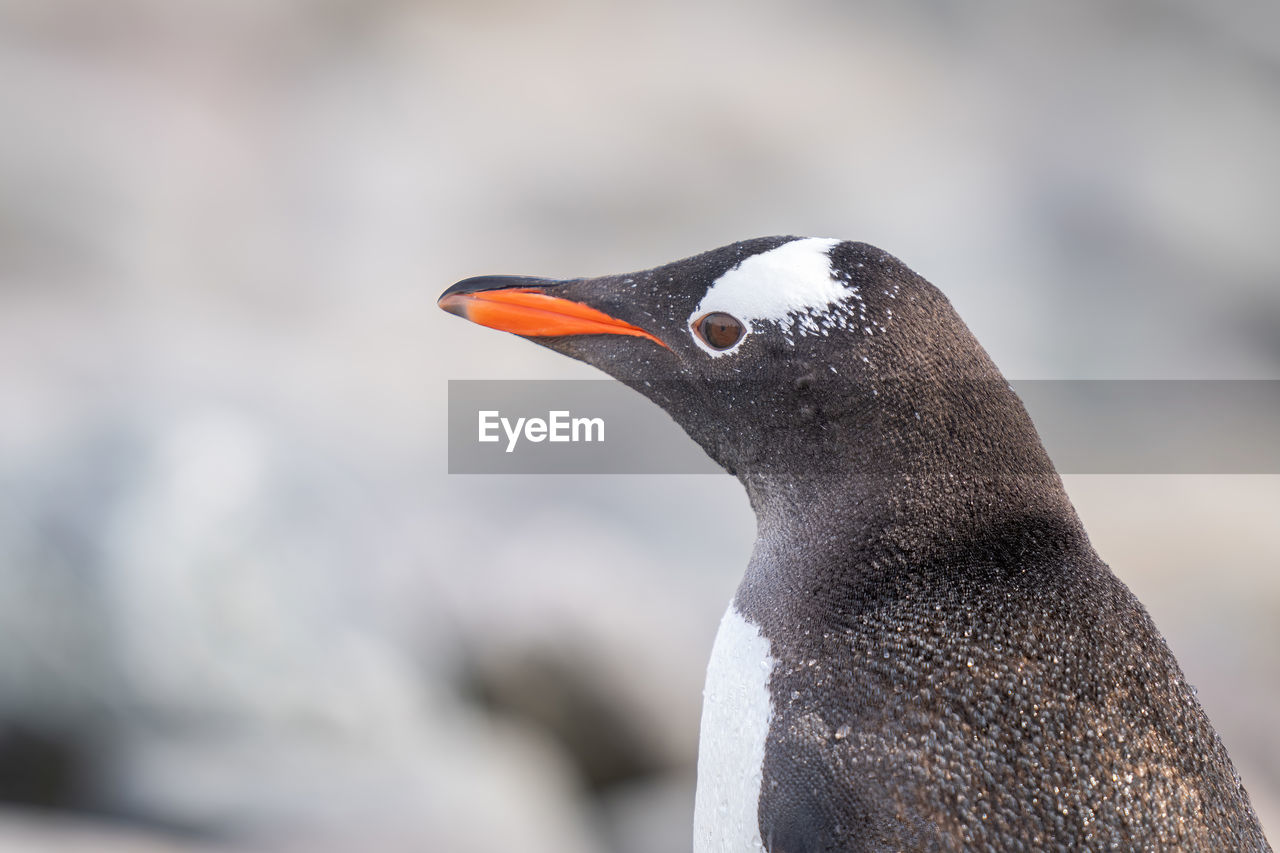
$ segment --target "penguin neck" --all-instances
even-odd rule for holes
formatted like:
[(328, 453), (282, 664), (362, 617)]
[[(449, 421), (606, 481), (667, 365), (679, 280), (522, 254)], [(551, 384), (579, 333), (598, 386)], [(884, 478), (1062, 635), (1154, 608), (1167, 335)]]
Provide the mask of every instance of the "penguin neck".
[(1052, 518), (1075, 530), (1080, 525), (1059, 478), (1050, 470), (1014, 476), (951, 471), (923, 472), (917, 470), (888, 474), (863, 474), (847, 470), (844, 476), (783, 480), (753, 478), (748, 490), (757, 518), (759, 538), (809, 546), (842, 545), (861, 548), (874, 543), (909, 540), (920, 548), (1019, 519)]
[(854, 405), (795, 442), (777, 441), (778, 452), (762, 457), (741, 476), (757, 516), (758, 538), (754, 563), (776, 566), (793, 560), (810, 563), (816, 558), (856, 564), (864, 562), (932, 564), (936, 556), (963, 548), (966, 541), (1007, 541), (1014, 548), (1019, 536), (1053, 540), (1056, 551), (1088, 549), (1087, 538), (1031, 422), (1016, 395), (1001, 381), (998, 386), (984, 385), (981, 393), (954, 387), (940, 392), (951, 398), (921, 407), (918, 394), (909, 404), (880, 397), (865, 407)]

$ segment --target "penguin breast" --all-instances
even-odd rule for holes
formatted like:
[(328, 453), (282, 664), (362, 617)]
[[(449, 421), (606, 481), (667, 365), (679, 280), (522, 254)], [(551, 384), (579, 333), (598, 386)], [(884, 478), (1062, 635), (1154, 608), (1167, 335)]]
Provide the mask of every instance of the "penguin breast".
[(760, 834), (758, 812), (767, 737), (772, 717), (772, 703), (769, 685), (774, 665), (770, 641), (731, 604), (724, 614), (713, 647), (705, 685), (698, 760), (694, 826), (694, 853), (746, 853), (765, 850)]

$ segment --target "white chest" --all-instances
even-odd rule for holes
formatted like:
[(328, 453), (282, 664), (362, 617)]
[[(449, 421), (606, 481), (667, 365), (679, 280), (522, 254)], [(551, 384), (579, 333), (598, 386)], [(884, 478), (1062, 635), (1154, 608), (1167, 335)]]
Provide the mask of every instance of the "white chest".
[(700, 733), (694, 825), (694, 853), (761, 853), (765, 850), (758, 830), (758, 807), (766, 742), (772, 711), (768, 684), (774, 663), (769, 640), (731, 605), (722, 619), (713, 647), (705, 688)]

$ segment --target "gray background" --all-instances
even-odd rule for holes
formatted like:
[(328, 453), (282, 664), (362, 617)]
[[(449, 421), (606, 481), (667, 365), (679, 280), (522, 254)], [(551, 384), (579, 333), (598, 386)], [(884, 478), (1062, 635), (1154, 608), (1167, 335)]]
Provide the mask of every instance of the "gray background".
[[(688, 851), (700, 680), (714, 629), (748, 554), (754, 525), (738, 485), (727, 477), (449, 477), (445, 472), (446, 379), (593, 378), (591, 369), (437, 311), (434, 298), (453, 280), (483, 272), (586, 276), (644, 268), (752, 235), (790, 233), (863, 239), (886, 248), (943, 288), (1010, 378), (1280, 378), (1280, 6), (1259, 0), (974, 5), (946, 0), (651, 3), (369, 2), (363, 0), (6, 0), (0, 3), (0, 593), (0, 797), (0, 850)], [(1150, 607), (1227, 744), (1274, 839), (1280, 825), (1280, 524), (1280, 478), (1272, 476), (1070, 476), (1066, 483), (1101, 554)]]

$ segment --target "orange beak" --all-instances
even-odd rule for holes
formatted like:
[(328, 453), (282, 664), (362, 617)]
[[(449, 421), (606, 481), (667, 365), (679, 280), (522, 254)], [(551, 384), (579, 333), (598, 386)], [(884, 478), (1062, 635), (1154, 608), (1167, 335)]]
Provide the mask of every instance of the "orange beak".
[(524, 288), (510, 288), (469, 292), (446, 293), (438, 301), (439, 307), (480, 325), (528, 337), (544, 337), (601, 334), (617, 334), (646, 338), (666, 348), (665, 344), (647, 331), (580, 303), (553, 296), (536, 289)]

